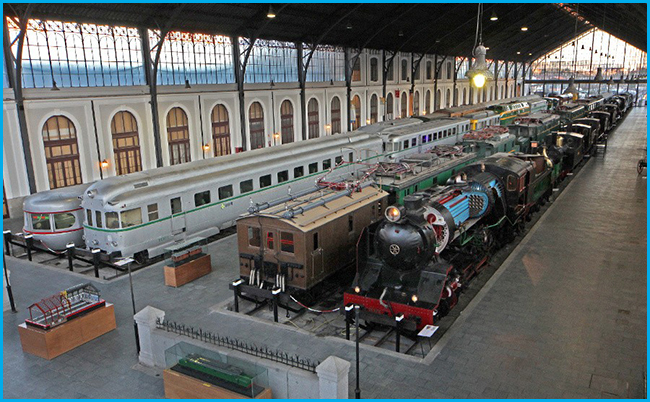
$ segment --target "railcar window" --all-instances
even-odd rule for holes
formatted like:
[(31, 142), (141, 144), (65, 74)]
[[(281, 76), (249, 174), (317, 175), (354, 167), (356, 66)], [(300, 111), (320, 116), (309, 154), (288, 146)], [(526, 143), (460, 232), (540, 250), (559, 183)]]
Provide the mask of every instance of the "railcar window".
[(250, 246), (256, 247), (260, 247), (261, 241), (261, 235), (260, 228), (252, 227), (248, 227), (248, 241)]
[(405, 149), (409, 148), (409, 141), (407, 140), (406, 139), (403, 143), (403, 149)]
[(285, 182), (289, 180), (289, 175), (288, 170), (285, 170), (277, 173), (277, 177), (278, 183), (280, 183)]
[(32, 228), (36, 230), (51, 230), (50, 216), (47, 214), (32, 214)]
[(271, 175), (267, 175), (260, 177), (259, 181), (260, 185), (260, 188), (262, 188), (270, 186), (272, 182), (271, 177)]
[(294, 254), (294, 238), (293, 233), (287, 232), (280, 232), (280, 237), (281, 251)]
[(354, 162), (354, 159), (353, 152), (350, 152), (348, 156), (348, 161), (350, 162)]
[(339, 165), (342, 161), (343, 160), (342, 156), (338, 156), (336, 157), (335, 158), (335, 165)]
[(182, 205), (180, 196), (175, 198), (172, 198), (170, 201), (171, 211), (172, 215), (175, 214), (182, 212)]
[(148, 220), (149, 222), (157, 220), (159, 216), (158, 211), (158, 205), (156, 202), (155, 204), (151, 204), (147, 206)]
[(318, 233), (314, 233), (313, 236), (313, 250), (317, 250), (319, 247), (319, 237)]
[(316, 163), (313, 163), (309, 164), (308, 168), (309, 170), (309, 174), (312, 174), (317, 172), (318, 170), (318, 163), (314, 162)]
[(136, 208), (121, 212), (121, 216), (122, 226), (124, 228), (130, 227), (142, 224), (142, 214), (140, 208)]
[(205, 192), (201, 192), (194, 194), (194, 197), (195, 207), (198, 207), (203, 205), (208, 204), (211, 202), (210, 191), (203, 191)]
[(327, 160), (323, 160), (322, 164), (323, 168), (322, 170), (326, 170), (330, 168), (331, 166), (331, 160), (329, 159), (325, 159)]
[(507, 179), (507, 190), (510, 191), (515, 191), (517, 188), (517, 180), (515, 176), (511, 175), (509, 175)]
[(221, 200), (232, 197), (233, 195), (233, 186), (231, 185), (227, 185), (229, 186), (225, 186), (218, 189), (219, 200)]
[(74, 215), (71, 213), (60, 213), (53, 215), (55, 227), (55, 229), (66, 229), (72, 227), (75, 223), (76, 220)]
[(456, 127), (452, 128), (452, 135), (455, 135), (456, 133), (456, 128), (454, 128)]
[(101, 228), (102, 226), (102, 215), (101, 211), (96, 211), (95, 214), (95, 221), (96, 227)]
[(417, 138), (413, 138), (412, 140), (411, 138), (411, 146), (416, 146), (417, 144)]
[(92, 226), (92, 210), (88, 209), (86, 210), (87, 218), (87, 224), (90, 226)]
[(273, 250), (274, 248), (274, 233), (272, 232), (267, 232), (266, 237), (266, 246), (269, 250)]
[(294, 178), (298, 178), (304, 176), (304, 168), (301, 166), (294, 168)]
[(119, 228), (119, 220), (118, 213), (116, 212), (106, 212), (106, 227), (110, 229), (114, 229)]
[(242, 194), (253, 191), (253, 181), (254, 180), (251, 179), (247, 180), (240, 182), (240, 194)]

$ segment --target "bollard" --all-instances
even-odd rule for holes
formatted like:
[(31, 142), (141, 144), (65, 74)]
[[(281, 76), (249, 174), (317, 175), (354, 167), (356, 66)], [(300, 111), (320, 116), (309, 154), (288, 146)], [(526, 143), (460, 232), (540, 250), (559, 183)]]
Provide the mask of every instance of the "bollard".
[(350, 304), (345, 306), (345, 313), (346, 333), (346, 340), (350, 340), (350, 330), (352, 318), (352, 312), (354, 308), (354, 304)]
[(94, 248), (96, 249), (92, 249), (93, 261), (95, 277), (99, 279), (99, 272), (100, 254), (100, 249)]
[(4, 230), (3, 233), (4, 239), (5, 255), (10, 256), (11, 256), (10, 242), (11, 238), (11, 230)]
[(33, 239), (33, 235), (31, 234), (26, 234), (24, 237), (26, 245), (28, 258), (29, 261), (32, 261), (32, 255)]
[(239, 286), (245, 282), (241, 279), (238, 279), (232, 283), (234, 291), (234, 311), (238, 313), (239, 311), (239, 301), (240, 291)]
[(401, 313), (395, 316), (396, 326), (396, 352), (400, 353), (400, 333), (402, 320), (404, 319), (404, 314)]
[(273, 308), (274, 322), (278, 323), (278, 296), (280, 292), (280, 288), (277, 288), (272, 290), (273, 300)]
[(68, 243), (66, 246), (66, 252), (68, 259), (69, 271), (73, 273), (73, 259), (75, 243)]

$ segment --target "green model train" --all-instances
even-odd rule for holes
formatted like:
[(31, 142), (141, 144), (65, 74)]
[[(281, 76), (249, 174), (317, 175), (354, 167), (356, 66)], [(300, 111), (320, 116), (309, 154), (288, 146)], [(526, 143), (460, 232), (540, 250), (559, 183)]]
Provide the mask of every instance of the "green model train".
[(253, 378), (245, 373), (239, 368), (211, 359), (202, 356), (197, 354), (189, 354), (184, 358), (180, 359), (178, 363), (179, 365), (208, 375), (249, 389), (253, 384)]

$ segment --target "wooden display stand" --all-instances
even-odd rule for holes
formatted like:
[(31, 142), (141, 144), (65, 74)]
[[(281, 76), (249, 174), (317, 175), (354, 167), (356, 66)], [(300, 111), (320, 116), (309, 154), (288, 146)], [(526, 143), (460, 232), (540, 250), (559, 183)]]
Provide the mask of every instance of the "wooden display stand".
[(165, 285), (175, 287), (179, 287), (211, 272), (211, 260), (209, 255), (205, 255), (177, 267), (164, 266)]
[(19, 325), (18, 329), (23, 351), (49, 360), (69, 351), (116, 328), (116, 322), (113, 304), (107, 304), (92, 311), (48, 330), (28, 326), (24, 323)]
[[(167, 369), (163, 373), (165, 397), (171, 399), (253, 399), (251, 398), (237, 393), (183, 374)], [(264, 391), (257, 395), (254, 399), (271, 399), (272, 395), (271, 389), (267, 388)]]

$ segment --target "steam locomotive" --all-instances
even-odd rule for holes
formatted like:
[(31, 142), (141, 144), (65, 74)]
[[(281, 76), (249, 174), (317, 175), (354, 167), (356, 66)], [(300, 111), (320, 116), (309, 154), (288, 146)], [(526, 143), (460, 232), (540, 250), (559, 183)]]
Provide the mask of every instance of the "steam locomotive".
[(553, 164), (546, 155), (499, 153), (463, 168), (444, 186), (439, 186), (405, 197), (403, 206), (391, 206), (385, 210), (385, 219), (371, 230), (365, 241), (366, 246), (360, 250), (360, 268), (351, 289), (344, 294), (344, 303), (363, 305), (365, 317), (376, 316), (378, 323), (382, 318), (402, 316), (415, 330), (434, 323), (457, 303), (459, 294), (464, 285), (482, 269), (495, 245), (510, 241), (515, 233), (522, 230), (525, 222), (553, 193)]

